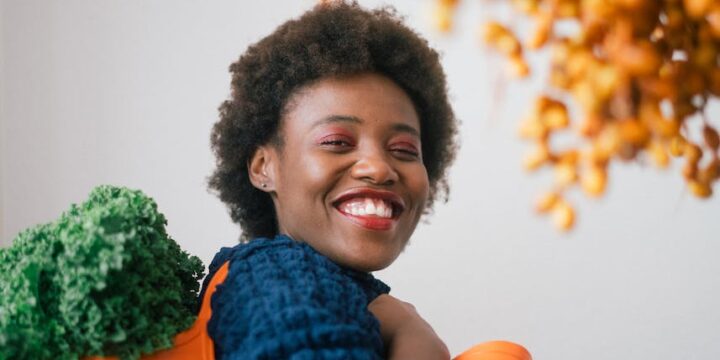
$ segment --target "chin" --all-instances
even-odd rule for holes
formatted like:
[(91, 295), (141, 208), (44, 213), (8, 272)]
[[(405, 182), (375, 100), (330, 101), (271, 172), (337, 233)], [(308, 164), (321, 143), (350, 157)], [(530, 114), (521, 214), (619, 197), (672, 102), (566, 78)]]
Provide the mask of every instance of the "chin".
[(371, 272), (382, 270), (386, 268), (392, 264), (398, 256), (400, 254), (377, 254), (373, 256), (367, 256), (370, 254), (364, 253), (360, 256), (345, 256), (345, 261), (341, 262), (341, 265), (358, 271)]
[(382, 270), (388, 267), (392, 262), (379, 263), (377, 262), (357, 262), (359, 263), (354, 263), (342, 264), (346, 267), (350, 268), (354, 270), (368, 273), (377, 271)]

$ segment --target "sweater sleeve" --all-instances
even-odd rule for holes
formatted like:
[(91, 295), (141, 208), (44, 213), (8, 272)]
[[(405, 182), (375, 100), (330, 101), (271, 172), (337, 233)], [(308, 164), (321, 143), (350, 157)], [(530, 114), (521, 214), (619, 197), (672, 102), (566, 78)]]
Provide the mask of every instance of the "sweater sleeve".
[(212, 316), (208, 324), (208, 330), (215, 344), (216, 358), (221, 360), (230, 359), (381, 359), (384, 351), (379, 332), (379, 324), (367, 309), (367, 305), (377, 293), (369, 290), (363, 283), (305, 246), (275, 246), (270, 242), (265, 246), (244, 248), (232, 255), (228, 275), (223, 284), (219, 285), (211, 300)]

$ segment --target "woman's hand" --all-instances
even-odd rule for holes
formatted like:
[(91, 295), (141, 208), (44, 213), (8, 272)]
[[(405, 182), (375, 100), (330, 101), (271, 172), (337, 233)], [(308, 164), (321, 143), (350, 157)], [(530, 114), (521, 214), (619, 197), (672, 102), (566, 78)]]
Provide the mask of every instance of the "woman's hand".
[(381, 295), (368, 305), (369, 311), (379, 320), (381, 328), (381, 334), (387, 350), (387, 357), (394, 360), (401, 359), (425, 359), (432, 360), (439, 359), (446, 360), (451, 358), (447, 347), (425, 320), (421, 318), (412, 304), (400, 300), (389, 295)]

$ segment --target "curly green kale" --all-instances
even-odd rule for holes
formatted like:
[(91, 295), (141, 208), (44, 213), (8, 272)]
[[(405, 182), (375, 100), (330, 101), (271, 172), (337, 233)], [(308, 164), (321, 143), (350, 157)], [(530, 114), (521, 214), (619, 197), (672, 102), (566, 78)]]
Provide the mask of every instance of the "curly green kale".
[(109, 186), (99, 186), (92, 191), (87, 201), (79, 205), (73, 205), (55, 221), (24, 230), (14, 240), (10, 248), (0, 249), (0, 359), (76, 359), (88, 355), (114, 355), (124, 359), (137, 359), (141, 355), (172, 346), (173, 336), (187, 328), (195, 321), (199, 284), (204, 268), (199, 259), (184, 252), (165, 232), (166, 220), (153, 200), (139, 191)]

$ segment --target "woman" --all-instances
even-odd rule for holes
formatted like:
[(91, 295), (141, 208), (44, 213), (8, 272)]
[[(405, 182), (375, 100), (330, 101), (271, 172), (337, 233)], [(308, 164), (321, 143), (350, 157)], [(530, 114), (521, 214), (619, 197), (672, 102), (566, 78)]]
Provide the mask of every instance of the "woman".
[(366, 11), (354, 3), (327, 2), (280, 26), (275, 32), (250, 47), (230, 69), (233, 76), (231, 97), (220, 106), (221, 117), (212, 132), (212, 145), (218, 164), (209, 185), (229, 208), (232, 219), (243, 228), (242, 244), (222, 250), (213, 261), (208, 278), (226, 261), (231, 261), (228, 276), (212, 298), (213, 316), (208, 325), (218, 358), (236, 359), (255, 358), (449, 358), (447, 348), (410, 305), (387, 295), (389, 288), (368, 273), (388, 267), (404, 249), (421, 216), (430, 210), (435, 199), (447, 192), (446, 171), (455, 154), (456, 122), (447, 99), (445, 78), (436, 53), (388, 9)]

